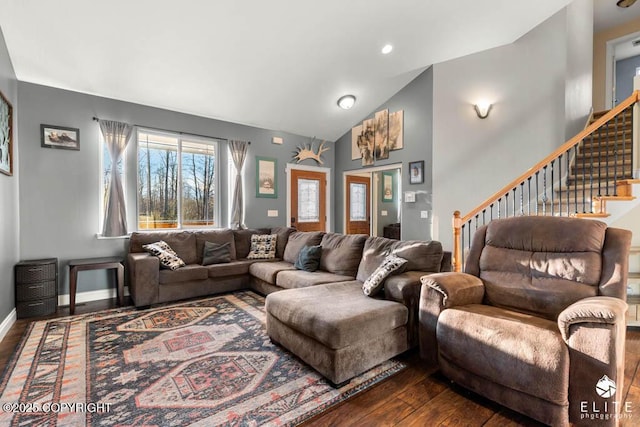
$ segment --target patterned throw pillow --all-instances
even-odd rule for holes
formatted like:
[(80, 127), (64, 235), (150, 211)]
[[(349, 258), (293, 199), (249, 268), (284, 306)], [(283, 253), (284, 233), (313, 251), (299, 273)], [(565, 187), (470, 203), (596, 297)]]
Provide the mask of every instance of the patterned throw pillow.
[(172, 250), (170, 246), (164, 241), (160, 241), (153, 243), (147, 244), (142, 246), (144, 250), (158, 257), (160, 261), (161, 266), (172, 270), (176, 270), (181, 267), (185, 266), (185, 262), (177, 256), (176, 252)]
[(384, 281), (390, 274), (404, 266), (408, 261), (405, 259), (392, 254), (386, 257), (381, 264), (363, 284), (362, 288), (365, 295), (369, 296), (373, 296), (382, 289)]
[(250, 252), (247, 257), (247, 259), (271, 259), (275, 258), (277, 237), (277, 234), (261, 235), (255, 234), (251, 236), (251, 247)]

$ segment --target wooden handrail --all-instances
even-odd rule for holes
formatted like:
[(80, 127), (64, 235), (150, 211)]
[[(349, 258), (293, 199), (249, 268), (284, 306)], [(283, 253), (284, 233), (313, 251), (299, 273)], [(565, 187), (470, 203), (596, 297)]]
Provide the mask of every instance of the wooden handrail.
[(488, 198), (486, 200), (460, 219), (460, 224), (464, 223), (489, 206), (521, 183), (534, 176), (536, 172), (542, 171), (543, 167), (551, 162), (590, 135), (607, 122), (614, 117), (636, 102), (640, 101), (640, 91), (634, 91), (632, 95), (602, 117), (575, 136), (570, 139), (542, 160), (529, 169), (524, 173)]
[(454, 237), (453, 264), (454, 271), (461, 271), (462, 251), (460, 240), (462, 225), (466, 223), (482, 211), (486, 209), (508, 194), (520, 185), (541, 171), (551, 163), (577, 145), (619, 114), (635, 103), (640, 102), (640, 91), (634, 91), (630, 96), (614, 108), (559, 147), (550, 154), (530, 168), (525, 172), (488, 198), (468, 213), (461, 217), (460, 212), (456, 211), (453, 218), (453, 231)]

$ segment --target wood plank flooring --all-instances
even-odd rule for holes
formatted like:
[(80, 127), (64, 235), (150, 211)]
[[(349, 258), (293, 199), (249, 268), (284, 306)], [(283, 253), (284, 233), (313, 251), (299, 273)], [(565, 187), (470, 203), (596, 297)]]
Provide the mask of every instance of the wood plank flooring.
[[(491, 427), (540, 426), (537, 422), (514, 412), (451, 383), (434, 368), (425, 365), (420, 359), (416, 350), (401, 355), (397, 359), (409, 365), (406, 369), (366, 391), (361, 393), (304, 423), (304, 426), (479, 426)], [(640, 328), (627, 329), (625, 380), (623, 390), (624, 400), (631, 402), (633, 416), (632, 420), (623, 420), (621, 426), (640, 426)], [(62, 307), (56, 315), (33, 319), (19, 319), (0, 343), (0, 369), (4, 369), (20, 340), (30, 321), (69, 315), (68, 307)], [(117, 300), (111, 299), (76, 305), (76, 313), (80, 314), (117, 307)], [(124, 304), (131, 304), (128, 299)]]

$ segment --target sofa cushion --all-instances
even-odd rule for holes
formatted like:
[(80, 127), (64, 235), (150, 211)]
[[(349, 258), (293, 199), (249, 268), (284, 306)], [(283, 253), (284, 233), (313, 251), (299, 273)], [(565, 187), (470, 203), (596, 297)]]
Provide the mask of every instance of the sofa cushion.
[(369, 277), (382, 262), (387, 255), (392, 253), (408, 261), (404, 269), (406, 271), (412, 271), (439, 272), (443, 256), (443, 252), (441, 243), (437, 241), (400, 241), (379, 237), (369, 237), (365, 243), (363, 251), (362, 259), (359, 265), (356, 278), (363, 282)]
[(144, 250), (159, 258), (160, 266), (172, 270), (176, 270), (186, 265), (185, 263), (167, 243), (161, 240), (162, 241), (147, 244), (142, 246)]
[(324, 232), (301, 232), (297, 231), (290, 234), (283, 256), (284, 261), (295, 263), (301, 249), (305, 246), (314, 246), (320, 244)]
[(319, 268), (320, 262), (321, 257), (323, 249), (319, 244), (315, 246), (306, 246), (302, 248), (294, 265), (296, 269), (305, 271), (310, 272), (315, 272)]
[(370, 341), (372, 337), (379, 336), (396, 328), (406, 325), (408, 317), (408, 309), (403, 305), (395, 302), (370, 298), (363, 295), (360, 282), (352, 281), (300, 289), (285, 290), (268, 295), (266, 301), (266, 310), (276, 319), (295, 330), (318, 341), (332, 349), (339, 349), (365, 341)]
[(251, 229), (233, 230), (234, 239), (236, 251), (236, 259), (242, 259), (246, 258), (250, 251), (251, 247), (251, 236), (255, 234), (270, 234), (270, 228), (262, 228), (260, 229)]
[(196, 237), (194, 233), (189, 231), (178, 232), (172, 231), (170, 232), (135, 232), (131, 234), (129, 245), (129, 252), (144, 252), (143, 245), (155, 242), (162, 240), (166, 242), (186, 264), (198, 264), (200, 260), (196, 252)]
[(440, 357), (474, 374), (512, 390), (516, 390), (559, 405), (566, 405), (568, 400), (569, 354), (567, 346), (562, 339), (556, 322), (534, 316), (486, 305), (468, 305), (444, 310), (439, 317), (436, 332)]
[(276, 254), (276, 258), (283, 259), (284, 252), (289, 238), (290, 234), (296, 231), (296, 229), (291, 227), (275, 227), (271, 229), (271, 234), (277, 234)]
[(412, 304), (417, 304), (421, 289), (421, 283), (420, 278), (429, 273), (418, 271), (406, 271), (402, 273), (389, 276), (384, 283), (384, 291), (386, 299), (404, 303), (405, 305)]
[(227, 263), (231, 261), (231, 254), (230, 243), (219, 244), (211, 242), (204, 242), (204, 247), (202, 255), (202, 261), (201, 265), (205, 266), (213, 264)]
[(353, 280), (352, 276), (340, 275), (319, 270), (314, 272), (308, 272), (301, 270), (286, 270), (278, 273), (276, 279), (276, 285), (286, 289), (306, 287), (322, 284), (340, 282)]
[(209, 242), (219, 244), (229, 243), (231, 261), (236, 259), (236, 249), (233, 231), (229, 229), (221, 229), (219, 230), (211, 230), (195, 231), (196, 239), (196, 253), (198, 257), (198, 263), (202, 264), (202, 256), (205, 242)]
[(358, 266), (362, 257), (362, 252), (367, 236), (355, 234), (349, 235), (334, 233), (328, 233), (323, 236), (321, 241), (322, 251), (322, 255), (320, 261), (320, 268), (328, 272), (355, 277), (358, 269)]
[(407, 262), (407, 260), (392, 254), (386, 257), (381, 264), (363, 284), (362, 287), (364, 294), (368, 296), (375, 296), (382, 288), (386, 278), (394, 272), (402, 268)]
[(250, 251), (246, 258), (249, 259), (271, 259), (275, 258), (276, 252), (277, 235), (273, 234), (255, 234), (251, 236), (251, 246)]
[(208, 273), (208, 277), (212, 278), (216, 278), (239, 275), (243, 275), (248, 274), (249, 268), (254, 261), (246, 260), (236, 260), (229, 263), (220, 264), (216, 264), (205, 267)]
[(159, 284), (171, 284), (190, 281), (207, 279), (208, 275), (207, 268), (196, 264), (190, 264), (192, 265), (187, 265), (177, 270), (160, 270), (159, 275)]
[(279, 272), (286, 270), (295, 270), (295, 268), (292, 264), (285, 261), (278, 261), (274, 262), (255, 262), (250, 265), (249, 269), (249, 273), (253, 276), (259, 279), (272, 285), (276, 285), (276, 277)]

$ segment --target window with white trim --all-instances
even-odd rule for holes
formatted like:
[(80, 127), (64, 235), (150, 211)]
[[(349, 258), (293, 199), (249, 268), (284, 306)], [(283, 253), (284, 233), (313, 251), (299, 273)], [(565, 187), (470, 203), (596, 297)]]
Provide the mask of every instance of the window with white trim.
[(181, 134), (177, 134), (146, 129), (139, 129), (137, 133), (137, 191), (138, 203), (137, 210), (138, 226), (139, 230), (165, 228), (170, 229), (194, 227), (220, 227), (220, 209), (218, 189), (218, 140)]

